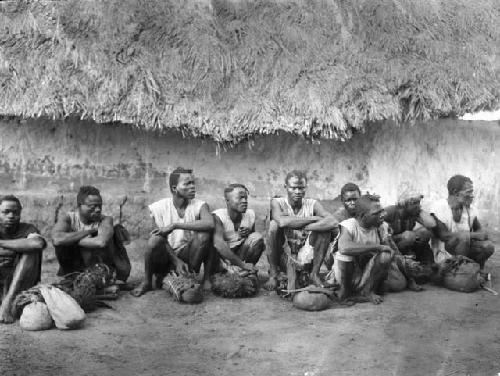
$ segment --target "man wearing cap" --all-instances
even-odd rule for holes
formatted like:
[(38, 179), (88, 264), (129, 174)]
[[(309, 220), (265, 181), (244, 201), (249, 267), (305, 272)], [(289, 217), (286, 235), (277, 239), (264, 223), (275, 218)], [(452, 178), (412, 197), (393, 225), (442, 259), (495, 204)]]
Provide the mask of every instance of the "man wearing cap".
[(432, 216), (421, 208), (421, 200), (423, 196), (420, 192), (413, 190), (406, 190), (400, 194), (397, 204), (385, 208), (385, 220), (389, 225), (392, 231), (392, 238), (402, 254), (414, 254), (417, 261), (419, 261), (424, 264), (428, 264), (433, 263), (434, 259), (432, 251), (429, 245), (429, 241), (432, 235), (432, 231), (436, 226), (436, 222)]
[(449, 180), (447, 184), (448, 194), (448, 199), (437, 202), (433, 205), (431, 212), (437, 219), (436, 236), (432, 238), (431, 244), (436, 263), (450, 257), (450, 255), (462, 255), (470, 258), (478, 263), (483, 270), (486, 261), (494, 252), (494, 245), (488, 238), (488, 234), (482, 227), (478, 219), (478, 214), (476, 209), (472, 204), (474, 197), (474, 193), (472, 180), (468, 177), (461, 175), (454, 175)]

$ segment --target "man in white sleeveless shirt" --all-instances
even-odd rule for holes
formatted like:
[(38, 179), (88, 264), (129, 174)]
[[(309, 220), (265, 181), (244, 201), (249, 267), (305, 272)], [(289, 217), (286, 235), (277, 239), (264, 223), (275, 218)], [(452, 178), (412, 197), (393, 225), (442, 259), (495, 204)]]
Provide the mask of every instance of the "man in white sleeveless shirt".
[(331, 214), (326, 211), (318, 201), (314, 199), (304, 198), (307, 184), (307, 176), (301, 171), (294, 170), (287, 174), (284, 186), (287, 192), (287, 198), (278, 197), (271, 200), (271, 219), (269, 229), (269, 241), (268, 256), (270, 267), (270, 278), (266, 285), (267, 289), (272, 290), (276, 288), (279, 271), (286, 272), (286, 267), (284, 263), (285, 241), (294, 254), (305, 246), (312, 246), (313, 250), (312, 270), (310, 274), (312, 283), (318, 286), (323, 286), (319, 273), (321, 265), (332, 237), (332, 232), (337, 226), (337, 222)]
[(144, 281), (131, 293), (135, 296), (140, 296), (153, 288), (152, 281), (154, 274), (156, 278), (155, 283), (157, 288), (161, 287), (163, 279), (169, 271), (174, 270), (179, 274), (185, 274), (191, 271), (199, 272), (201, 265), (204, 264), (204, 280), (205, 288), (209, 287), (209, 276), (212, 271), (213, 256), (211, 234), (214, 228), (214, 221), (207, 204), (203, 201), (195, 199), (195, 183), (193, 171), (179, 167), (169, 175), (169, 186), (173, 197), (165, 198), (148, 206), (153, 220), (153, 227), (145, 255), (145, 274)]
[(85, 268), (98, 263), (103, 263), (116, 270), (117, 279), (126, 280), (130, 272), (130, 263), (118, 266), (115, 262), (117, 251), (114, 236), (113, 218), (102, 214), (102, 198), (99, 190), (92, 186), (81, 186), (77, 195), (77, 209), (59, 216), (52, 232), (53, 243), (59, 264), (59, 270), (57, 274), (60, 276), (75, 272), (82, 272)]
[(255, 231), (255, 214), (253, 210), (248, 208), (248, 190), (243, 184), (231, 184), (223, 190), (226, 202), (226, 208), (214, 210), (215, 220), (214, 245), (220, 256), (231, 264), (247, 271), (255, 271), (254, 265), (258, 262), (265, 248), (264, 239), (262, 235)]
[(462, 175), (455, 175), (450, 178), (447, 185), (449, 195), (447, 200), (442, 200), (434, 204), (431, 209), (431, 213), (438, 219), (438, 223), (436, 235), (431, 240), (431, 244), (434, 254), (434, 258), (436, 262), (440, 262), (454, 255), (462, 255), (470, 258), (478, 263), (483, 270), (486, 261), (494, 252), (494, 245), (488, 238), (488, 234), (483, 230), (477, 216), (477, 210), (472, 204), (474, 197), (473, 183), (471, 179)]
[(347, 299), (354, 294), (360, 294), (377, 305), (384, 300), (376, 293), (383, 288), (383, 283), (387, 276), (395, 252), (387, 243), (389, 232), (388, 224), (384, 222), (384, 211), (380, 204), (378, 196), (368, 195), (363, 195), (356, 202), (356, 216), (345, 220), (340, 223), (340, 235), (338, 241), (338, 251), (335, 255), (334, 269), (335, 277), (340, 286), (338, 296), (341, 301)]

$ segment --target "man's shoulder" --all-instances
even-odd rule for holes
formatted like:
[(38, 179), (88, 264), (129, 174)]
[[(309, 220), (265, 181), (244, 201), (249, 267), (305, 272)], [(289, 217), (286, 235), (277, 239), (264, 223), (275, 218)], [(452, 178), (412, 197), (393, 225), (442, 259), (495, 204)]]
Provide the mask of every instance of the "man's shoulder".
[(17, 238), (21, 238), (26, 237), (31, 234), (39, 234), (39, 230), (38, 229), (35, 225), (31, 223), (21, 222), (18, 229), (16, 236)]
[(430, 205), (430, 209), (429, 212), (435, 214), (435, 215), (442, 214), (449, 212), (451, 212), (448, 202), (446, 199), (442, 199), (435, 201)]
[(349, 218), (340, 222), (339, 225), (347, 228), (351, 228), (356, 225), (357, 221), (356, 222), (356, 218)]
[(390, 222), (395, 219), (396, 216), (398, 212), (398, 208), (397, 205), (392, 205), (385, 207), (384, 210), (386, 214), (385, 216), (388, 222)]
[(343, 207), (339, 207), (333, 214), (335, 218), (339, 223), (347, 219), (349, 219), (349, 216), (346, 209), (342, 206)]
[(220, 208), (218, 209), (214, 210), (211, 212), (219, 217), (223, 217), (227, 216), (227, 208)]

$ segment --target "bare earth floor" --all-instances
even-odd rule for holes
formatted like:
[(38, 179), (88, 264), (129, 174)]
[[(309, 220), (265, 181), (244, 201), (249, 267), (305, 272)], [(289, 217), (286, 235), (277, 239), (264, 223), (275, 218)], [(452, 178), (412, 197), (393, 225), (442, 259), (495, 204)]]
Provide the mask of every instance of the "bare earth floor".
[[(336, 306), (322, 312), (305, 312), (294, 309), (289, 302), (263, 290), (256, 298), (241, 300), (227, 300), (209, 294), (201, 305), (193, 306), (177, 304), (165, 291), (158, 290), (135, 299), (125, 292), (118, 301), (110, 302), (114, 309), (101, 309), (88, 315), (84, 329), (72, 331), (53, 330), (38, 332), (22, 331), (18, 324), (0, 326), (0, 375), (285, 375), (319, 376), (324, 375), (437, 375), (441, 376), (480, 375), (497, 375), (500, 371), (500, 298), (482, 290), (473, 294), (458, 293), (428, 285), (423, 293), (406, 292), (386, 295), (385, 302), (378, 306), (366, 303), (347, 308)], [(145, 241), (136, 241), (129, 248), (133, 264), (132, 282), (138, 280), (142, 273), (141, 251)], [(493, 275), (493, 288), (500, 291), (500, 254), (496, 253), (487, 266)], [(51, 281), (57, 267), (50, 249), (45, 256), (43, 282)]]

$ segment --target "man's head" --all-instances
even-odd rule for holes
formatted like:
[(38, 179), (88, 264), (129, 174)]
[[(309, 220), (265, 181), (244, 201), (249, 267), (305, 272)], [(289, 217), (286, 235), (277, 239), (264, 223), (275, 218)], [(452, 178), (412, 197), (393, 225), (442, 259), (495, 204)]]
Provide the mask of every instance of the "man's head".
[(231, 184), (227, 186), (224, 190), (224, 194), (228, 210), (233, 210), (240, 213), (245, 213), (247, 209), (248, 205), (248, 190), (243, 184), (239, 184)]
[(399, 195), (397, 205), (399, 208), (403, 209), (407, 216), (414, 217), (419, 216), (421, 209), (421, 200), (423, 196), (420, 192), (412, 190), (406, 190)]
[(346, 183), (341, 189), (341, 200), (347, 212), (351, 215), (355, 215), (355, 207), (356, 201), (361, 197), (361, 192), (359, 186), (353, 183)]
[(100, 193), (98, 189), (92, 186), (82, 186), (79, 190), (77, 197), (77, 204), (80, 216), (84, 221), (93, 222), (101, 220), (102, 210), (102, 199)]
[(169, 186), (172, 193), (175, 196), (186, 199), (193, 199), (196, 193), (194, 177), (192, 169), (187, 169), (180, 167), (178, 167), (170, 174), (169, 179)]
[(16, 196), (10, 195), (6, 195), (1, 197), (0, 198), (0, 223), (4, 228), (9, 229), (16, 229), (20, 222), (21, 212), (22, 208), (19, 200)]
[(307, 184), (307, 178), (304, 172), (297, 170), (293, 170), (286, 175), (285, 180), (285, 188), (287, 192), (288, 199), (290, 203), (297, 203), (301, 202), (305, 195)]
[(468, 177), (461, 175), (454, 175), (449, 179), (447, 184), (448, 194), (455, 199), (457, 203), (466, 206), (470, 206), (474, 198), (474, 193), (472, 180)]
[(356, 217), (358, 221), (360, 221), (364, 228), (372, 228), (377, 227), (383, 223), (385, 214), (384, 210), (380, 204), (379, 196), (367, 194), (360, 197), (356, 202), (355, 207)]

